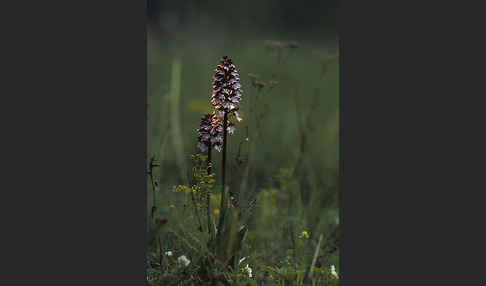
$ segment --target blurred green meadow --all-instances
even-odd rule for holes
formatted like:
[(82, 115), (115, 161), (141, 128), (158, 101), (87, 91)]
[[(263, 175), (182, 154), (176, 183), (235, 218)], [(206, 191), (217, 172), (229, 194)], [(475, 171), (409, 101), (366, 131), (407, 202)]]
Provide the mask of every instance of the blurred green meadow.
[[(339, 270), (339, 212), (338, 205), (339, 131), (338, 112), (339, 91), (338, 42), (332, 33), (310, 39), (302, 39), (295, 35), (278, 36), (236, 35), (227, 34), (223, 37), (194, 34), (177, 37), (169, 41), (149, 33), (147, 48), (147, 156), (156, 158), (160, 163), (153, 171), (156, 187), (147, 176), (147, 217), (151, 216), (152, 206), (156, 205), (156, 216), (167, 218), (169, 227), (183, 221), (195, 220), (194, 215), (189, 209), (189, 199), (181, 192), (174, 192), (173, 187), (177, 185), (190, 184), (192, 173), (191, 155), (197, 153), (197, 130), (202, 115), (213, 111), (210, 101), (213, 71), (220, 57), (226, 55), (232, 59), (240, 74), (243, 95), (240, 107), (243, 122), (237, 123), (235, 133), (228, 137), (228, 186), (240, 195), (243, 207), (255, 204), (245, 217), (248, 231), (241, 257), (246, 257), (253, 269), (253, 279), (261, 285), (295, 285), (291, 282), (300, 281), (311, 264), (321, 233), (323, 237), (314, 267), (316, 272), (329, 273), (332, 264)], [(185, 255), (194, 262), (189, 250), (174, 237), (163, 234), (159, 245), (149, 239), (148, 253), (173, 251), (175, 256)], [(213, 199), (217, 200), (221, 189), (219, 180), (221, 154), (213, 150), (213, 172), (217, 173)], [(253, 141), (255, 147), (246, 185), (241, 183), (248, 160), (247, 154)], [(297, 42), (298, 48), (266, 49), (271, 40), (284, 43)], [(247, 74), (254, 74), (266, 85), (259, 91)], [(319, 280), (316, 285), (335, 285), (330, 275)], [(188, 233), (198, 233), (195, 225), (193, 230), (186, 227)], [(270, 81), (278, 82), (272, 89)], [(250, 110), (250, 104), (255, 104), (255, 110)], [(212, 207), (212, 212), (219, 206), (215, 203)], [(153, 230), (149, 222), (149, 232)]]

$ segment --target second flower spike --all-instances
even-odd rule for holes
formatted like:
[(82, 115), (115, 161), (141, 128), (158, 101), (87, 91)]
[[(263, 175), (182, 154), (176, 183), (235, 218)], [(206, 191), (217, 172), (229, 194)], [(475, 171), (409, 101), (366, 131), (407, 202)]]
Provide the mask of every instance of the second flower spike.
[[(211, 145), (219, 152), (220, 152), (222, 148), (223, 138), (223, 124), (221, 119), (217, 115), (213, 113), (214, 114), (207, 114), (202, 117), (200, 123), (200, 127), (197, 129), (198, 133), (198, 142), (197, 146), (202, 152), (206, 152)], [(229, 122), (228, 124), (227, 131), (231, 134), (233, 133), (235, 128), (233, 123)]]
[(202, 152), (206, 152), (211, 145), (218, 151), (220, 151), (223, 140), (222, 134), (223, 128), (221, 121), (215, 114), (205, 114), (201, 119), (200, 126), (198, 130), (197, 128), (198, 134), (198, 142), (197, 146)]

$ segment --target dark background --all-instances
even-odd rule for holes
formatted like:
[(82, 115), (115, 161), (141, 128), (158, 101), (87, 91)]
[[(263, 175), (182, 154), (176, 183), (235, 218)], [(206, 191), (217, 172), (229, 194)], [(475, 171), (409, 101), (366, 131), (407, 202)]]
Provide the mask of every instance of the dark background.
[[(3, 148), (2, 209), (3, 284), (7, 285), (48, 283), (52, 285), (86, 285), (103, 283), (109, 285), (142, 285), (145, 278), (144, 225), (139, 223), (145, 218), (145, 112), (146, 77), (144, 73), (145, 51), (146, 3), (139, 1), (82, 1), (73, 10), (72, 3), (45, 1), (28, 5), (24, 2), (4, 2), (11, 6), (1, 10), (6, 22), (2, 45), (4, 60), (1, 64), (7, 78), (2, 83)], [(467, 95), (477, 98), (484, 86), (474, 66), (481, 65), (482, 24), (476, 22), (483, 10), (476, 7), (466, 12), (467, 5), (426, 3), (346, 0), (338, 17), (341, 46), (340, 133), (343, 170), (341, 209), (344, 213), (341, 258), (344, 285), (368, 284), (373, 285), (473, 285), (485, 279), (481, 260), (484, 250), (482, 191), (484, 187), (480, 164), (483, 154), (481, 104), (472, 104)]]
[(207, 25), (211, 27), (223, 27), (228, 31), (235, 33), (261, 31), (285, 34), (292, 33), (307, 34), (322, 33), (323, 29), (335, 29), (336, 25), (338, 1), (334, 0), (326, 1), (313, 0), (300, 2), (272, 0), (264, 1), (257, 0), (239, 1), (174, 1), (148, 0), (148, 16), (151, 27), (161, 29), (167, 33), (171, 25), (177, 25), (186, 28), (193, 25)]

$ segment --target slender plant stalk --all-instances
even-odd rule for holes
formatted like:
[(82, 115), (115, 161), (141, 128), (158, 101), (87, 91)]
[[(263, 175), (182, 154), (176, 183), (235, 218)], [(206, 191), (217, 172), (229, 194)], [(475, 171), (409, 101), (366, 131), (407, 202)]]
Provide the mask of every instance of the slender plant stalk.
[[(214, 70), (213, 81), (213, 88), (211, 98), (211, 103), (215, 109), (215, 114), (219, 117), (217, 118), (223, 117), (223, 122), (222, 130), (223, 134), (222, 143), (222, 185), (220, 215), (218, 226), (217, 241), (218, 246), (220, 241), (221, 243), (222, 235), (227, 230), (224, 230), (226, 212), (228, 207), (228, 199), (231, 199), (232, 193), (230, 190), (227, 199), (226, 188), (226, 161), (228, 145), (227, 144), (227, 132), (233, 133), (234, 129), (234, 123), (228, 121), (228, 114), (232, 114), (239, 123), (242, 119), (238, 112), (242, 94), (239, 74), (235, 66), (227, 56), (223, 56), (220, 60), (220, 62)], [(227, 130), (229, 126), (231, 130)], [(220, 141), (220, 136), (217, 141)], [(217, 128), (221, 129), (219, 125)]]
[(160, 236), (158, 239), (159, 245), (159, 261), (160, 269), (163, 273), (163, 251), (162, 244)]
[[(260, 98), (257, 94), (260, 94), (260, 90), (258, 88), (257, 93), (254, 101), (252, 106), (252, 97), (249, 97), (249, 102), (248, 119), (249, 123), (246, 125), (247, 133), (248, 138), (248, 126), (252, 121), (253, 117), (252, 116), (253, 114), (255, 119), (255, 130), (252, 137), (248, 148), (247, 163), (244, 170), (240, 188), (240, 200), (247, 189), (248, 179), (253, 161), (254, 154), (256, 153), (256, 142), (259, 138), (261, 134), (261, 128), (260, 121), (263, 121), (263, 118), (266, 113), (265, 101), (266, 97), (271, 91), (263, 91)], [(262, 106), (263, 111), (257, 109), (258, 105)], [(258, 117), (258, 111), (262, 112)], [(261, 98), (260, 105), (258, 99)], [(253, 112), (256, 114), (254, 116)]]
[(183, 153), (183, 149), (184, 151), (179, 115), (180, 109), (179, 105), (181, 89), (181, 73), (182, 65), (180, 59), (173, 59), (172, 69), (171, 88), (170, 94), (171, 120), (173, 146), (174, 146), (177, 162), (179, 169), (181, 177), (187, 185), (188, 179), (186, 172), (185, 163)]
[(223, 126), (223, 140), (222, 161), (222, 184), (221, 205), (221, 216), (220, 218), (218, 230), (222, 229), (225, 214), (226, 206), (226, 197), (225, 193), (226, 179), (225, 175), (226, 175), (226, 162), (227, 140), (227, 129), (228, 113), (224, 113)]
[(318, 244), (317, 244), (312, 262), (309, 269), (307, 271), (305, 275), (301, 285), (302, 285), (310, 279), (312, 278), (313, 270), (316, 263), (320, 248), (320, 247), (323, 237), (322, 233), (319, 238)]
[(153, 175), (153, 170), (155, 166), (154, 163), (155, 158), (152, 158), (150, 162), (149, 170), (148, 173), (150, 177), (152, 189), (153, 197), (153, 203), (151, 211), (151, 218), (154, 218), (154, 214), (157, 208), (156, 203), (156, 190), (155, 181)]
[(153, 196), (153, 203), (151, 211), (151, 218), (155, 217), (154, 216), (154, 213), (156, 209), (156, 195), (154, 183), (152, 172), (150, 170), (150, 176), (152, 188), (153, 192), (152, 190)]
[[(208, 190), (207, 195), (207, 221), (208, 233), (211, 238), (211, 225), (210, 206), (210, 193)], [(211, 157), (212, 145), (210, 142), (210, 145), (208, 149), (207, 166), (207, 174), (210, 175), (211, 173), (212, 166), (211, 165)]]
[[(253, 155), (255, 152), (256, 145), (256, 140), (258, 135), (256, 131), (252, 134), (255, 136), (251, 136), (251, 141), (248, 147), (247, 162), (247, 163), (244, 170), (240, 188), (240, 200), (247, 188), (248, 179), (249, 173), (253, 160)], [(252, 98), (250, 95), (249, 97), (248, 122), (246, 126), (247, 136), (248, 139), (248, 133), (249, 126), (252, 122), (252, 118), (253, 112), (254, 110), (256, 114), (257, 103), (256, 105), (257, 99), (256, 97), (254, 102), (252, 106)]]
[(222, 164), (222, 179), (223, 191), (225, 187), (225, 182), (226, 178), (225, 175), (226, 168), (226, 163), (227, 143), (227, 129), (228, 117), (227, 113), (224, 114), (223, 129), (223, 145)]
[[(247, 162), (244, 170), (243, 175), (242, 181), (240, 189), (240, 200), (241, 197), (247, 189), (248, 179), (252, 165), (253, 165), (253, 159), (256, 152), (256, 145), (257, 141), (260, 137), (261, 133), (260, 127), (259, 120), (262, 120), (265, 110), (262, 111), (262, 116), (258, 117), (258, 95), (260, 92), (258, 89), (257, 96), (252, 107), (250, 101), (250, 105), (248, 119), (251, 125), (252, 120), (255, 119), (254, 125), (255, 129), (251, 138), (251, 141), (248, 147)], [(265, 92), (262, 92), (262, 98), (265, 94)], [(250, 114), (250, 110), (255, 112)], [(247, 134), (248, 132), (248, 124), (247, 126)], [(251, 101), (251, 97), (250, 98)]]
[[(249, 167), (250, 156), (250, 152), (248, 152), (247, 159), (247, 163), (244, 170), (239, 193), (240, 195), (240, 201), (243, 194), (246, 189), (248, 175)], [(246, 125), (246, 136), (248, 140), (249, 138), (249, 133), (248, 135), (249, 126), (251, 122), (251, 117), (253, 109), (252, 106), (252, 98), (250, 95), (248, 98), (248, 109), (247, 118), (248, 122)], [(255, 139), (253, 138), (253, 136), (251, 140)]]
[(210, 145), (208, 149), (207, 166), (207, 174), (210, 175), (211, 173), (212, 167), (211, 163), (212, 165), (212, 145), (210, 142)]
[(202, 232), (203, 232), (203, 229), (201, 220), (197, 204), (194, 193), (191, 189), (191, 195), (193, 203), (195, 210), (196, 216), (198, 220), (199, 226), (199, 231)]
[(256, 133), (255, 135), (250, 143), (249, 149), (247, 157), (247, 163), (244, 170), (242, 181), (240, 189), (240, 196), (244, 196), (243, 195), (247, 188), (248, 178), (251, 166), (252, 166), (253, 160), (253, 156), (255, 152), (256, 146)]

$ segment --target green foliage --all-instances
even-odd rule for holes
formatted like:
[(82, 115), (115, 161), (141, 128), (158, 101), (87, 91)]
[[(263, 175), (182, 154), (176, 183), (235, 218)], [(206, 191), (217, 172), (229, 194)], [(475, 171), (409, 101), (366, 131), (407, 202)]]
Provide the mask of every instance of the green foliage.
[[(311, 50), (303, 45), (291, 53), (286, 51), (279, 54), (249, 45), (233, 46), (226, 43), (224, 52), (218, 49), (202, 51), (185, 44), (175, 70), (171, 68), (173, 54), (169, 47), (162, 53), (156, 53), (154, 45), (149, 47), (149, 92), (148, 149), (150, 155), (160, 159), (148, 177), (148, 222), (147, 279), (148, 285), (339, 285), (339, 279), (333, 273), (339, 273), (338, 160), (337, 64), (330, 55), (313, 58)], [(221, 154), (213, 152), (210, 163), (206, 154), (194, 154), (196, 142), (196, 128), (202, 112), (207, 112), (203, 104), (208, 101), (207, 91), (214, 60), (223, 54), (234, 54), (241, 74), (244, 95), (241, 113), (243, 120), (228, 142), (227, 188), (236, 194), (240, 206), (221, 209)], [(258, 80), (267, 83), (261, 89), (247, 76), (248, 72), (258, 74)], [(223, 211), (226, 215), (223, 224), (218, 224)], [(279, 82), (271, 88), (270, 80)], [(317, 252), (315, 265), (311, 265)], [(185, 144), (176, 146), (176, 141)]]

